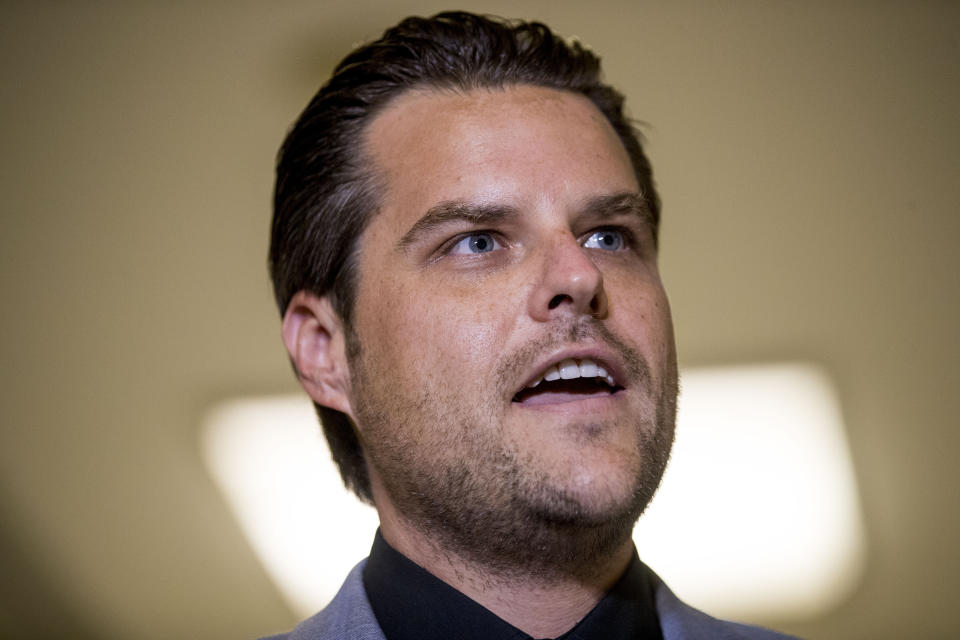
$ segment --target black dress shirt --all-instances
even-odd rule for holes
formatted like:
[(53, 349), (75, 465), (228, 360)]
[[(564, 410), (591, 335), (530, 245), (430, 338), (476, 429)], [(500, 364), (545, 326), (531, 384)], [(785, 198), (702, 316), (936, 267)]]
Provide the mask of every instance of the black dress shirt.
[[(533, 640), (529, 636), (425, 570), (388, 545), (378, 531), (369, 557), (363, 571), (363, 583), (377, 621), (388, 640)], [(635, 551), (626, 571), (609, 592), (580, 622), (559, 638), (566, 640), (663, 640), (656, 611), (649, 569), (641, 562)]]

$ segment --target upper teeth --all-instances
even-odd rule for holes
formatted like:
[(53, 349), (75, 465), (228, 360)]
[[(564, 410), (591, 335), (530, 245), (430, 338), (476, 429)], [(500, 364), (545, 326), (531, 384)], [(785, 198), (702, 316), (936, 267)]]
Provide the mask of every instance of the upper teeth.
[(579, 361), (572, 359), (566, 359), (557, 364), (551, 366), (539, 377), (528, 386), (535, 387), (543, 380), (550, 382), (560, 379), (567, 380), (579, 378), (601, 378), (611, 387), (616, 386), (613, 377), (601, 366), (589, 359), (583, 359)]

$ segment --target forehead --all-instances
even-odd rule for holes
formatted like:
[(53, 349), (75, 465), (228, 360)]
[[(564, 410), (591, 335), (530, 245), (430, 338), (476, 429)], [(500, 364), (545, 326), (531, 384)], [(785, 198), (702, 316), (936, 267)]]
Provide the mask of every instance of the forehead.
[(404, 220), (420, 213), (444, 200), (468, 200), (507, 204), (521, 209), (549, 204), (560, 206), (577, 197), (587, 197), (614, 191), (639, 191), (628, 155), (609, 122), (586, 97), (572, 92), (522, 85), (498, 89), (482, 89), (460, 92), (426, 89), (409, 91), (395, 98), (371, 123), (365, 134), (365, 152), (385, 189), (381, 213)]

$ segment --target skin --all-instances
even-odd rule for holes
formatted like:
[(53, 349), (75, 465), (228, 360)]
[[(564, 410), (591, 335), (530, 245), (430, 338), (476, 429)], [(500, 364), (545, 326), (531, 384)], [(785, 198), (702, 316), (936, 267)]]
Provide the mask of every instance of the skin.
[[(382, 205), (361, 238), (353, 331), (345, 332), (327, 299), (302, 292), (295, 297), (284, 321), (284, 338), (312, 398), (353, 418), (364, 446), (383, 534), (391, 546), (535, 638), (557, 636), (568, 630), (591, 609), (625, 569), (632, 551), (630, 531), (658, 484), (672, 441), (676, 394), (675, 352), (668, 301), (659, 276), (653, 237), (628, 156), (609, 124), (589, 101), (578, 95), (545, 88), (519, 86), (462, 93), (425, 90), (402, 94), (371, 122), (364, 148), (383, 187)], [(615, 374), (617, 393), (542, 395), (536, 402), (516, 402), (514, 396), (549, 366), (566, 357), (597, 359)]]

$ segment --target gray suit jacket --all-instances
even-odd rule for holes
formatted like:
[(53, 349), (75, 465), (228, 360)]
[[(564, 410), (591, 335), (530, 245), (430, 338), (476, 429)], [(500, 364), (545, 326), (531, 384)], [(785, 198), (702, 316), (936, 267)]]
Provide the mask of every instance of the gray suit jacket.
[[(272, 636), (261, 640), (386, 640), (376, 620), (363, 586), (361, 574), (365, 560), (352, 570), (338, 593), (328, 606), (319, 613), (300, 624), (291, 633)], [(788, 636), (761, 628), (719, 620), (690, 607), (679, 600), (658, 577), (653, 576), (657, 611), (665, 640), (788, 640)]]

